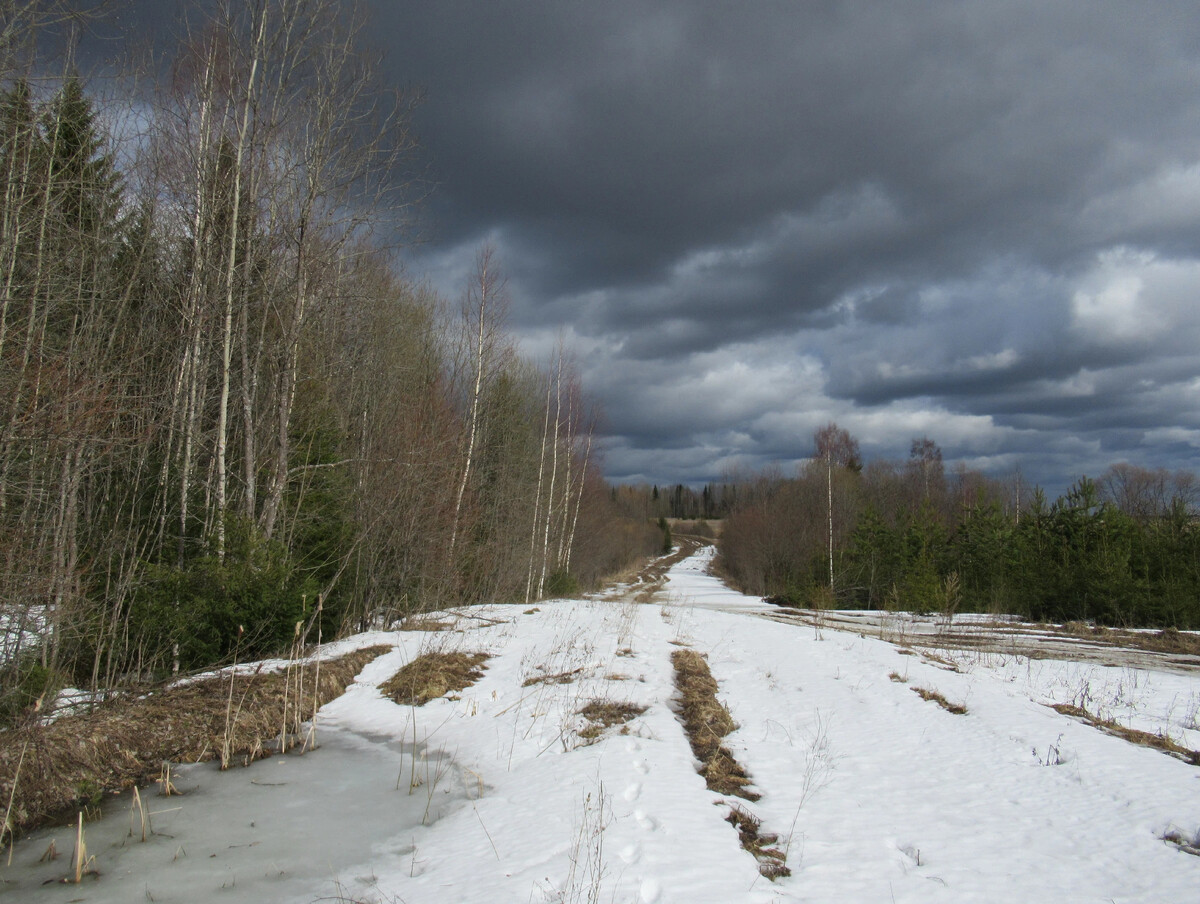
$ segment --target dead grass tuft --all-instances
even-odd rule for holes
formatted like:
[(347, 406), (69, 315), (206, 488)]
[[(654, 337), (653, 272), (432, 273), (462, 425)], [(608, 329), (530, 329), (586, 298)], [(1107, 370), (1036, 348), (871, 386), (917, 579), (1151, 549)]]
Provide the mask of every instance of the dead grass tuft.
[(1052, 709), (1064, 715), (1078, 718), (1108, 734), (1118, 737), (1137, 745), (1156, 749), (1196, 766), (1200, 766), (1200, 752), (1183, 746), (1179, 744), (1166, 735), (1148, 732), (1123, 726), (1111, 719), (1102, 719), (1075, 704), (1051, 704)]
[(1171, 626), (1157, 632), (1124, 630), (1092, 625), (1078, 621), (1071, 621), (1064, 624), (1060, 630), (1050, 626), (1042, 626), (1043, 630), (1052, 632), (1061, 630), (1064, 634), (1113, 645), (1162, 653), (1200, 656), (1200, 632), (1182, 632)]
[(398, 704), (420, 706), (451, 692), (460, 691), (472, 685), (483, 676), (480, 666), (490, 657), (485, 653), (443, 652), (428, 652), (414, 659), (398, 671), (392, 678), (380, 685), (380, 690)]
[(675, 671), (675, 684), (680, 696), (680, 714), (694, 754), (701, 764), (700, 773), (705, 777), (708, 788), (719, 793), (735, 795), (751, 801), (759, 799), (759, 795), (747, 789), (751, 780), (729, 751), (721, 745), (720, 740), (734, 730), (736, 725), (728, 711), (716, 698), (717, 682), (712, 677), (706, 661), (701, 655), (690, 649), (681, 649), (672, 653), (671, 658)]
[(909, 679), (905, 676), (903, 676), (897, 672), (894, 671), (889, 674), (889, 679), (894, 682), (901, 683), (907, 683)]
[(738, 830), (741, 846), (758, 860), (760, 874), (772, 881), (792, 875), (791, 871), (786, 865), (786, 854), (775, 846), (779, 841), (778, 835), (771, 833), (761, 833), (761, 820), (743, 808), (735, 805), (729, 812), (725, 819)]
[(522, 683), (522, 687), (528, 687), (540, 684), (568, 684), (573, 682), (578, 675), (584, 671), (583, 666), (574, 669), (554, 674), (530, 677)]
[(1163, 836), (1163, 840), (1175, 845), (1181, 850), (1195, 856), (1200, 856), (1200, 832), (1196, 837), (1190, 838), (1177, 830), (1173, 829), (1166, 832)]
[[(230, 681), (228, 674), (154, 691), (138, 698), (114, 698), (85, 713), (61, 717), (49, 725), (28, 726), (0, 733), (0, 799), (7, 801), (13, 793), (11, 827), (18, 832), (27, 831), (76, 806), (83, 795), (90, 797), (148, 783), (161, 777), (164, 762), (195, 762), (214, 759), (223, 746)], [(296, 700), (282, 671), (238, 675), (234, 680), (235, 693), (242, 703), (230, 730), (229, 751), (244, 764), (263, 756), (278, 737), (281, 723), (295, 719)], [(315, 695), (307, 675), (299, 719), (312, 719), (314, 696), (319, 707), (340, 695), (367, 663), (392, 648), (378, 645), (322, 662)], [(14, 779), (24, 745), (28, 745), (14, 793)]]
[(584, 739), (596, 739), (607, 729), (619, 724), (623, 725), (645, 712), (648, 707), (635, 705), (627, 702), (615, 702), (603, 700), (592, 700), (577, 712), (591, 723), (578, 733)]
[(966, 705), (952, 703), (945, 698), (940, 692), (922, 687), (912, 687), (913, 692), (919, 695), (923, 700), (935, 702), (945, 710), (950, 713), (960, 715), (968, 713)]
[(441, 632), (454, 630), (457, 626), (455, 622), (438, 620), (429, 618), (418, 618), (416, 619), (407, 619), (399, 625), (397, 630), (408, 632)]

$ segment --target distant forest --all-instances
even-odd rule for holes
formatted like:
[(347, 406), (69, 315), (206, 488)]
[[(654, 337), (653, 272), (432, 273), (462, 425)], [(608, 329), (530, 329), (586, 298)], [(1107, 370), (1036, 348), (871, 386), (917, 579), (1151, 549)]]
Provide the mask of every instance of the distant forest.
[(462, 297), (449, 303), (400, 273), (391, 253), (417, 191), (397, 175), (406, 171), (413, 98), (377, 92), (344, 3), (328, 0), (214, 4), (212, 17), (191, 20), (159, 84), (107, 82), (95, 94), (67, 60), (49, 64), (35, 56), (44, 28), (62, 24), (60, 3), (21, 3), (0, 33), (0, 433), (0, 708), (19, 712), (55, 684), (103, 688), (280, 649), (438, 606), (531, 599), (588, 585), (662, 545), (656, 526), (622, 513), (604, 484), (592, 436), (597, 419), (564, 352), (541, 367), (521, 357), (504, 327), (505, 283), (492, 253), (484, 248)]
[(816, 455), (796, 476), (766, 475), (721, 490), (727, 513), (720, 540), (721, 568), (743, 590), (794, 605), (952, 613), (958, 611), (995, 612), (1054, 622), (1081, 620), (1107, 625), (1200, 628), (1200, 483), (1191, 472), (1148, 469), (1125, 463), (1114, 465), (1096, 479), (1080, 478), (1062, 497), (1052, 501), (1018, 477), (1002, 482), (963, 468), (946, 473), (940, 448), (928, 436), (914, 439), (908, 460), (862, 462), (856, 440), (832, 423), (815, 434)]

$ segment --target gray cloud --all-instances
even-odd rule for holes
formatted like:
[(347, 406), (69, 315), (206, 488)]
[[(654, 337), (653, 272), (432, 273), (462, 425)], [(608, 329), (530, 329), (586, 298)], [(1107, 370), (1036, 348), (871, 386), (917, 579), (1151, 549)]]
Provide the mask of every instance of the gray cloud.
[(426, 214), (427, 243), (408, 254), (410, 267), (454, 295), (479, 241), (494, 240), (510, 275), (514, 322), (532, 355), (542, 354), (565, 327), (589, 386), (608, 408), (608, 468), (614, 478), (702, 481), (734, 466), (797, 462), (810, 453), (812, 429), (833, 418), (857, 434), (867, 455), (905, 456), (911, 437), (928, 433), (952, 459), (1001, 472), (1017, 466), (1055, 490), (1116, 460), (1191, 468), (1200, 447), (1200, 313), (1200, 21), (1191, 2), (1143, 2), (1135, 6), (1034, 0), (911, 3), (815, 2), (497, 2), (372, 0), (369, 36), (384, 53), (385, 80), (427, 89), (417, 124), (437, 190)]

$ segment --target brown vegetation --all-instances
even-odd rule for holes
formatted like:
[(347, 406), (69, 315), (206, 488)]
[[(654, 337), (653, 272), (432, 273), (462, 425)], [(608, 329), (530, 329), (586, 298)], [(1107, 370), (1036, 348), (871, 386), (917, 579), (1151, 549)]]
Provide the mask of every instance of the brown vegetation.
[(755, 857), (759, 864), (759, 873), (772, 881), (792, 875), (791, 871), (786, 865), (786, 853), (775, 847), (779, 839), (775, 833), (761, 833), (761, 820), (741, 807), (733, 806), (725, 819), (738, 830), (741, 846)]
[[(164, 762), (195, 762), (216, 759), (225, 741), (229, 676), (219, 675), (132, 697), (117, 697), (84, 714), (65, 716), (48, 725), (29, 726), (0, 733), (0, 801), (12, 797), (11, 828), (17, 832), (29, 830), (67, 809), (91, 802), (103, 792), (113, 792), (158, 779)], [(321, 664), (319, 678), (305, 676), (298, 695), (294, 696), (298, 682), (281, 671), (237, 675), (233, 681), (235, 698), (239, 703), (236, 717), (229, 726), (228, 750), (245, 764), (262, 756), (279, 737), (281, 725), (311, 719), (317, 707), (341, 695), (366, 664), (391, 648), (378, 646), (359, 650)]]
[(411, 661), (379, 687), (382, 692), (401, 705), (421, 706), (448, 693), (462, 690), (472, 685), (483, 676), (481, 666), (490, 657), (485, 653), (443, 652), (431, 652), (422, 655)]
[(675, 671), (675, 683), (679, 694), (680, 714), (694, 754), (701, 764), (700, 772), (705, 778), (708, 788), (719, 793), (735, 795), (751, 801), (758, 800), (759, 795), (748, 789), (751, 779), (727, 748), (721, 745), (721, 739), (734, 730), (736, 725), (728, 711), (715, 696), (718, 687), (703, 656), (691, 649), (681, 649), (672, 653), (671, 658)]
[(935, 702), (944, 709), (953, 714), (966, 714), (968, 710), (966, 706), (962, 704), (951, 703), (938, 691), (920, 687), (914, 687), (910, 689), (923, 699), (927, 701)]
[[(1061, 630), (1070, 635), (1117, 646), (1165, 653), (1200, 656), (1200, 634), (1193, 632), (1182, 632), (1173, 627), (1154, 632), (1138, 631), (1131, 631), (1092, 625), (1077, 621), (1071, 621), (1063, 625)], [(1048, 626), (1048, 630), (1057, 630), (1052, 627)]]
[(1051, 704), (1052, 709), (1062, 714), (1077, 718), (1109, 734), (1137, 745), (1156, 749), (1196, 766), (1200, 766), (1200, 752), (1183, 746), (1174, 741), (1166, 735), (1147, 732), (1120, 725), (1114, 720), (1101, 718), (1075, 704)]
[(577, 676), (585, 670), (583, 666), (558, 673), (531, 677), (522, 682), (522, 687), (528, 687), (540, 684), (567, 684), (573, 682)]
[(647, 707), (625, 702), (616, 702), (601, 700), (592, 700), (578, 711), (591, 723), (579, 733), (582, 738), (591, 739), (599, 737), (605, 730), (618, 724), (622, 725), (645, 712)]

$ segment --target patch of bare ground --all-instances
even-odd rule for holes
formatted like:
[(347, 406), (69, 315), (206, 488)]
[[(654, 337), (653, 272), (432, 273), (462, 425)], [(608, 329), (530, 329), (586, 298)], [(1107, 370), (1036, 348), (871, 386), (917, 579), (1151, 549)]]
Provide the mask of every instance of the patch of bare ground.
[[(719, 793), (736, 796), (752, 802), (760, 799), (760, 795), (748, 788), (751, 779), (729, 750), (719, 742), (737, 727), (729, 712), (717, 698), (718, 684), (712, 676), (704, 656), (691, 649), (680, 649), (671, 654), (680, 706), (680, 715), (693, 752), (701, 764), (700, 773), (704, 776), (708, 788)], [(746, 809), (735, 804), (725, 819), (737, 828), (742, 846), (758, 861), (760, 874), (772, 880), (791, 875), (786, 863), (786, 854), (773, 846), (779, 836), (760, 833), (761, 821)]]
[(672, 567), (693, 554), (703, 544), (699, 539), (687, 537), (677, 538), (676, 545), (672, 552), (648, 563), (638, 574), (630, 592), (636, 602), (648, 605), (654, 601), (654, 595), (663, 589), (666, 573)]
[(670, 655), (675, 671), (675, 683), (680, 699), (680, 714), (694, 754), (701, 764), (700, 773), (705, 777), (708, 788), (719, 793), (735, 795), (751, 801), (759, 799), (759, 795), (747, 789), (751, 781), (729, 751), (719, 742), (737, 727), (730, 714), (715, 696), (718, 687), (703, 656), (691, 649), (680, 649)]
[(396, 630), (407, 632), (440, 632), (454, 630), (457, 626), (455, 622), (422, 617), (406, 619), (398, 626)]
[(1200, 766), (1200, 752), (1180, 745), (1166, 735), (1147, 732), (1123, 726), (1111, 719), (1103, 719), (1074, 704), (1062, 703), (1049, 706), (1061, 714), (1077, 718), (1109, 734), (1123, 739), (1131, 743), (1159, 750), (1176, 758), (1195, 766)]
[(1066, 634), (1123, 647), (1165, 653), (1200, 656), (1200, 634), (1189, 632), (1181, 632), (1174, 628), (1167, 628), (1156, 632), (1148, 631), (1133, 631), (1089, 625), (1082, 622), (1068, 622), (1060, 629)]
[(623, 725), (645, 712), (647, 707), (624, 702), (616, 702), (604, 700), (592, 700), (577, 712), (591, 723), (579, 732), (581, 738), (595, 740), (606, 730), (616, 725)]
[(483, 676), (481, 666), (490, 657), (483, 653), (456, 652), (429, 652), (415, 658), (402, 668), (391, 678), (380, 685), (380, 690), (398, 704), (420, 706), (431, 700), (439, 698), (450, 692), (460, 691), (472, 685)]
[(18, 834), (44, 824), (56, 815), (82, 806), (101, 794), (143, 785), (161, 776), (164, 763), (210, 761), (226, 751), (228, 761), (246, 764), (265, 755), (286, 733), (312, 718), (317, 708), (340, 696), (367, 663), (392, 648), (377, 645), (320, 663), (319, 676), (314, 663), (281, 671), (228, 674), (157, 690), (136, 698), (113, 698), (84, 713), (65, 716), (47, 725), (27, 726), (0, 732), (0, 802), (12, 801), (8, 829)]
[(761, 833), (761, 820), (743, 808), (735, 805), (729, 811), (726, 820), (737, 829), (741, 846), (758, 860), (760, 874), (772, 880), (791, 876), (791, 871), (786, 865), (786, 853), (776, 847), (780, 838), (775, 833)]
[(938, 691), (921, 687), (914, 687), (910, 689), (924, 700), (934, 702), (948, 712), (959, 715), (966, 714), (968, 710), (965, 705), (950, 702)]

